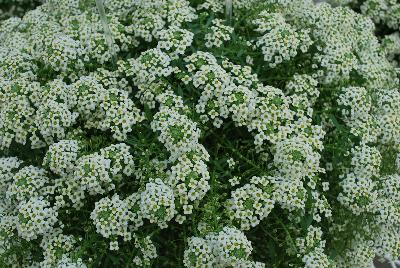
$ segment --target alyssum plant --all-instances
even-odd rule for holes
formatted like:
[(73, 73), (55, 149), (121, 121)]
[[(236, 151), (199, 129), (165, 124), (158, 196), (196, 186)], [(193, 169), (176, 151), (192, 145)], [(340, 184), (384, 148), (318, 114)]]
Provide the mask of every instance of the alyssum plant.
[(348, 5), (355, 10), (360, 12), (364, 15), (370, 17), (376, 25), (376, 33), (381, 39), (382, 46), (386, 51), (388, 59), (392, 61), (399, 61), (400, 49), (400, 37), (399, 33), (400, 27), (400, 3), (396, 0), (329, 0), (335, 5)]
[(374, 24), (372, 20), (345, 7), (332, 7), (328, 4), (315, 4), (310, 0), (233, 0), (233, 18), (226, 20), (224, 0), (105, 0), (103, 13), (93, 0), (50, 0), (27, 13), (21, 18), (13, 17), (0, 22), (0, 267), (7, 267), (369, 267), (374, 259), (396, 259), (400, 254), (400, 108), (399, 71), (389, 53), (374, 34)]

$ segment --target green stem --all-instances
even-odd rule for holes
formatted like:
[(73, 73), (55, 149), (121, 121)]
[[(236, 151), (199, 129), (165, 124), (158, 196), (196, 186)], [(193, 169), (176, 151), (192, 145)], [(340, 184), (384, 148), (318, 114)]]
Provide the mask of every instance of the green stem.
[(103, 0), (96, 0), (96, 6), (99, 13), (100, 18), (104, 31), (105, 38), (112, 58), (112, 61), (115, 68), (116, 65), (116, 54), (114, 46), (115, 42), (109, 26), (105, 12)]
[(54, 7), (54, 5), (53, 0), (44, 0), (43, 2), (45, 5), (46, 3), (49, 10), (50, 14), (53, 13)]
[(225, 0), (226, 10), (226, 19), (228, 24), (231, 25), (232, 19), (232, 0)]
[(231, 150), (234, 154), (242, 160), (246, 162), (247, 164), (251, 166), (257, 170), (261, 172), (265, 172), (265, 171), (261, 169), (258, 165), (255, 164), (249, 159), (243, 155), (236, 149), (232, 146), (228, 146), (220, 137), (220, 136), (216, 134), (212, 131), (213, 136), (217, 138), (217, 139), (220, 143), (221, 144), (225, 145), (227, 149)]
[(280, 225), (281, 225), (290, 241), (292, 245), (290, 245), (294, 247), (293, 248), (297, 253), (297, 249), (296, 244), (294, 240), (290, 234), (289, 230), (287, 229), (285, 225), (280, 218), (275, 216), (274, 218), (275, 218)]

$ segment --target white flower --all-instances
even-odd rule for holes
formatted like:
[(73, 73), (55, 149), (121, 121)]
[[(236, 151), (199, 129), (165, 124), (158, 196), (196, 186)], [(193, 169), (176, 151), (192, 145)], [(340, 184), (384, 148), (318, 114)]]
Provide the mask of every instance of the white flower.
[[(107, 238), (118, 236), (125, 236), (128, 231), (129, 210), (127, 204), (122, 200), (120, 200), (118, 195), (114, 195), (111, 199), (107, 197), (103, 198), (97, 202), (96, 201), (95, 207), (91, 214), (91, 218), (94, 222), (97, 232), (103, 236)], [(115, 244), (110, 244), (110, 248), (113, 245)]]
[(54, 232), (45, 235), (42, 240), (40, 245), (43, 250), (44, 260), (40, 265), (47, 266), (54, 265), (55, 263), (75, 250), (77, 241), (72, 235), (65, 235), (61, 233), (61, 230), (54, 230)]
[(201, 238), (195, 237), (191, 237), (188, 242), (188, 245), (185, 250), (183, 264), (184, 262), (185, 267), (203, 267), (207, 266), (212, 267), (216, 265), (216, 261), (212, 251), (212, 249), (207, 240)]
[(232, 220), (240, 224), (240, 229), (244, 230), (248, 230), (252, 227), (254, 227), (260, 223), (260, 221), (267, 217), (268, 215), (274, 207), (275, 202), (272, 198), (271, 192), (273, 190), (266, 177), (253, 177), (250, 183), (243, 186), (232, 192), (231, 199), (228, 200), (227, 209), (229, 215)]
[(56, 174), (61, 175), (65, 175), (68, 173), (72, 172), (75, 167), (76, 161), (77, 161), (80, 148), (78, 141), (74, 140), (62, 140), (49, 146), (49, 148), (44, 158), (43, 165), (48, 166), (50, 170)]
[(241, 178), (237, 176), (233, 176), (230, 180), (229, 178), (229, 184), (230, 182), (231, 186), (235, 186), (240, 184), (240, 182)]
[(29, 241), (35, 239), (40, 235), (43, 235), (51, 231), (53, 227), (57, 222), (58, 220), (57, 218), (58, 214), (56, 210), (50, 206), (50, 203), (42, 197), (40, 196), (38, 197), (33, 197), (26, 201), (22, 201), (18, 206), (17, 213), (18, 211), (16, 226), (17, 231), (19, 236)]
[(152, 223), (156, 223), (161, 228), (166, 228), (168, 223), (174, 216), (176, 212), (175, 209), (175, 199), (173, 191), (170, 187), (166, 185), (159, 179), (155, 179), (154, 182), (150, 182), (146, 184), (146, 188), (141, 194), (140, 206), (143, 217), (148, 219)]
[(37, 167), (32, 166), (28, 166), (21, 169), (14, 174), (12, 181), (7, 191), (7, 198), (14, 198), (18, 201), (26, 200), (32, 197), (36, 197), (40, 195), (45, 194), (45, 189), (44, 188), (50, 181), (47, 175), (45, 170)]
[(242, 232), (235, 228), (229, 227), (224, 227), (222, 231), (208, 235), (206, 239), (209, 240), (209, 244), (216, 259), (217, 266), (235, 266), (241, 261), (247, 260), (251, 253), (253, 249), (251, 243)]
[(234, 30), (235, 29), (231, 27), (223, 24), (224, 22), (223, 20), (217, 19), (213, 19), (211, 23), (210, 32), (205, 35), (205, 43), (206, 47), (210, 48), (213, 47), (221, 47), (224, 42), (229, 41)]

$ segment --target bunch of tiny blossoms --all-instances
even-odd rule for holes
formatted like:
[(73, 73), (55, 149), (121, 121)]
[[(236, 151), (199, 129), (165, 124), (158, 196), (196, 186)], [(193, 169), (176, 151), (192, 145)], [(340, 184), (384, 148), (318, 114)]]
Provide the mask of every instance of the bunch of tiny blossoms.
[[(337, 268), (370, 267), (375, 259), (382, 261), (399, 259), (400, 254), (400, 97), (398, 59), (400, 44), (398, 32), (400, 10), (396, 1), (336, 1), (333, 5), (306, 0), (232, 0), (233, 15), (226, 17), (224, 0), (59, 0), (28, 7), (25, 1), (12, 1), (11, 5), (21, 6), (20, 17), (3, 16), (0, 23), (0, 267), (276, 267)], [(390, 28), (390, 35), (385, 35), (384, 27)], [(375, 35), (376, 24), (380, 29), (379, 36)]]

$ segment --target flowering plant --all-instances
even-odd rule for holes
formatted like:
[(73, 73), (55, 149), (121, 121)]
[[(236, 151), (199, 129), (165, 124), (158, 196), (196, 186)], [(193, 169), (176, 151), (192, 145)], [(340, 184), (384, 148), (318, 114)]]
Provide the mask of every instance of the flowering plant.
[(393, 260), (400, 256), (400, 103), (399, 72), (393, 50), (374, 34), (375, 25), (371, 19), (344, 6), (335, 7), (325, 3), (316, 4), (310, 0), (233, 0), (233, 16), (225, 19), (225, 1), (217, 0), (60, 0), (47, 2), (19, 16), (0, 21), (0, 267), (345, 267), (369, 267), (375, 258)]
[(399, 60), (400, 50), (400, 37), (399, 33), (400, 27), (400, 3), (394, 0), (331, 0), (330, 2), (335, 5), (346, 5), (360, 12), (371, 19), (375, 23), (377, 36), (381, 41), (382, 49), (384, 49), (388, 59), (396, 65)]

